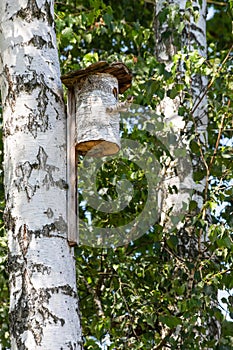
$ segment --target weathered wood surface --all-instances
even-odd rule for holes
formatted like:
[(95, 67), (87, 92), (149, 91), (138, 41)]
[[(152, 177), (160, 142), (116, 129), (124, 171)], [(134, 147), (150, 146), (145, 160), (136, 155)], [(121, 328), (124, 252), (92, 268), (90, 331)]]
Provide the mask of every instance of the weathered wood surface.
[(67, 122), (67, 179), (69, 186), (67, 192), (67, 214), (68, 220), (67, 224), (68, 228), (68, 241), (70, 246), (78, 245), (78, 204), (77, 185), (77, 181), (76, 168), (77, 168), (75, 144), (76, 135), (75, 122), (75, 100), (72, 91), (68, 91), (68, 95)]
[(128, 68), (121, 62), (115, 62), (110, 64), (105, 61), (101, 61), (91, 65), (86, 68), (75, 71), (70, 72), (62, 76), (61, 79), (64, 85), (71, 89), (77, 83), (84, 81), (89, 75), (101, 73), (107, 73), (112, 75), (118, 79), (119, 87), (119, 93), (124, 93), (131, 85), (132, 79), (132, 75)]

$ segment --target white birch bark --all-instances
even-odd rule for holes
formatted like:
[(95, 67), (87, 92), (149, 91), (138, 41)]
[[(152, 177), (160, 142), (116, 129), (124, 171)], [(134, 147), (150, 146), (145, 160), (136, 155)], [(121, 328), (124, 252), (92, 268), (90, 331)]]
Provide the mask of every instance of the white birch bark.
[[(155, 54), (158, 60), (164, 63), (169, 72), (173, 64), (173, 56), (177, 53), (178, 49), (174, 43), (174, 38), (173, 33), (164, 39), (164, 34), (170, 30), (169, 24), (177, 14), (183, 23), (184, 27), (181, 35), (177, 34), (174, 35), (179, 36), (180, 48), (181, 54), (185, 47), (190, 53), (197, 49), (201, 57), (206, 57), (206, 0), (202, 1), (202, 5), (198, 0), (192, 0), (192, 7), (198, 9), (198, 19), (196, 22), (192, 14), (193, 9), (186, 9), (187, 0), (170, 0), (168, 1), (160, 0), (155, 1), (155, 19), (154, 23), (155, 39)], [(198, 74), (194, 74), (191, 78), (190, 92), (192, 99), (187, 106), (192, 110), (196, 133), (203, 144), (206, 144), (207, 111), (207, 98), (205, 92), (207, 85), (207, 78)], [(174, 99), (166, 96), (157, 107), (157, 113), (165, 115), (165, 122), (172, 123), (174, 130), (178, 134), (182, 131), (188, 131), (191, 125), (186, 125), (183, 119), (178, 112), (179, 106), (184, 103), (182, 94)], [(177, 195), (171, 195), (163, 197), (162, 218), (163, 223), (168, 220), (167, 213), (172, 207), (174, 213), (179, 211), (182, 206), (182, 201), (187, 204), (191, 198), (184, 194), (179, 196), (179, 202), (177, 202)], [(193, 181), (193, 174), (191, 173), (182, 184), (178, 182), (176, 184), (177, 188), (184, 190), (184, 184), (188, 185), (188, 190), (192, 189), (196, 191), (196, 195), (193, 197), (197, 202), (200, 209), (203, 203), (202, 193), (204, 189), (204, 182), (197, 184)], [(159, 15), (166, 7), (170, 7), (170, 18), (160, 24)], [(170, 169), (170, 173), (166, 175), (168, 179), (172, 176), (172, 184), (170, 180), (164, 181), (165, 186), (169, 186), (174, 185), (174, 174), (172, 175), (172, 169)], [(180, 71), (176, 73), (181, 76), (185, 74), (185, 66), (185, 53), (183, 61), (180, 62)], [(185, 143), (186, 136), (183, 136), (183, 143)], [(181, 18), (187, 18), (185, 23)]]
[(116, 107), (118, 99), (118, 81), (116, 77), (106, 73), (98, 74), (89, 76), (80, 87), (80, 83), (75, 85), (76, 109), (76, 120), (77, 150), (86, 153), (87, 151), (89, 156), (102, 156), (116, 154), (120, 148), (120, 135), (119, 131), (120, 117), (119, 113), (109, 113), (107, 109)]
[(4, 148), (5, 190), (6, 202), (5, 221), (9, 239), (10, 301), (11, 350), (41, 349), (45, 350), (72, 349), (82, 349), (76, 285), (75, 266), (73, 250), (67, 243), (66, 182), (66, 150), (65, 127), (66, 123), (54, 26), (53, 0), (0, 0), (0, 70), (4, 123)]

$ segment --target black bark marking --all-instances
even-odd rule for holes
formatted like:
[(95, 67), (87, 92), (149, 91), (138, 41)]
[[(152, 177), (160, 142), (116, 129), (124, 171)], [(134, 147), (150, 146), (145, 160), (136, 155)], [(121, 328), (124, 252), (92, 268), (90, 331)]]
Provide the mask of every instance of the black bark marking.
[(30, 131), (34, 138), (36, 138), (38, 134), (38, 131), (44, 132), (47, 130), (48, 122), (48, 116), (44, 116), (44, 117), (40, 115), (39, 110), (38, 111), (32, 114), (32, 113), (29, 114), (28, 123), (28, 130)]
[(45, 85), (43, 77), (40, 77), (42, 78), (37, 80), (37, 87), (41, 87), (37, 98), (36, 99), (38, 102), (36, 108), (33, 112), (29, 114), (28, 123), (28, 129), (34, 137), (35, 138), (37, 137), (38, 131), (45, 132), (48, 128), (48, 121), (49, 117), (46, 113), (46, 111), (49, 101), (47, 94), (48, 89)]
[(54, 223), (56, 230), (60, 233), (65, 233), (67, 229), (67, 225), (62, 216), (60, 215), (58, 219), (54, 221)]
[(118, 101), (118, 95), (117, 88), (114, 87), (113, 90), (113, 94), (116, 100)]
[(40, 49), (44, 47), (48, 47), (48, 45), (46, 44), (48, 44), (46, 40), (45, 40), (41, 37), (42, 36), (34, 35), (32, 39), (28, 42), (28, 45), (32, 45), (39, 49)]
[[(39, 75), (41, 76), (37, 76), (37, 82), (34, 88), (39, 88), (40, 90), (36, 99), (38, 102), (35, 109), (30, 111), (32, 112), (29, 114), (28, 123), (28, 129), (36, 139), (38, 131), (45, 132), (49, 127), (49, 117), (46, 111), (48, 104), (52, 104), (54, 109), (56, 113), (56, 119), (59, 119), (59, 113), (54, 106), (57, 103), (64, 105), (62, 91), (61, 93), (54, 91), (46, 83), (43, 75)], [(52, 100), (52, 96), (56, 101)], [(28, 82), (29, 87), (31, 82)]]
[(16, 99), (16, 93), (14, 87), (14, 85), (10, 71), (7, 65), (5, 65), (3, 70), (5, 77), (6, 80), (8, 85), (8, 89), (6, 97), (4, 103), (4, 107), (8, 105), (9, 105), (13, 113), (15, 109)]
[(203, 49), (202, 41), (199, 41), (195, 32), (195, 31), (199, 31), (203, 36), (204, 33), (201, 28), (197, 27), (196, 25), (192, 24), (191, 26), (192, 30), (190, 32), (190, 29), (185, 27), (183, 30), (183, 34), (189, 39), (187, 40), (186, 38), (186, 40), (188, 43), (188, 45), (196, 46), (198, 48)]
[(47, 171), (46, 170), (47, 166), (48, 168), (47, 162), (48, 156), (43, 148), (44, 147), (39, 147), (39, 150), (37, 156), (38, 163), (39, 169)]
[[(17, 165), (15, 173), (16, 177), (14, 184), (19, 192), (24, 191), (26, 195), (29, 202), (39, 188), (45, 187), (47, 191), (51, 187), (56, 187), (66, 191), (67, 185), (66, 181), (62, 179), (54, 180), (53, 175), (54, 172), (59, 170), (59, 168), (53, 165), (47, 164), (48, 156), (43, 147), (40, 146), (37, 156), (36, 155), (37, 160), (33, 164), (28, 161)], [(34, 170), (41, 171), (36, 184), (32, 184), (30, 181)]]
[(27, 196), (28, 201), (29, 200), (32, 198), (36, 191), (39, 186), (38, 184), (34, 185), (31, 185), (29, 182), (30, 176), (31, 178), (32, 171), (35, 166), (31, 164), (29, 163), (31, 162), (26, 161), (25, 163), (21, 164), (19, 164), (16, 168), (16, 174), (17, 180), (14, 181), (14, 183), (19, 192), (21, 191), (25, 191)]
[(49, 25), (49, 26), (53, 27), (52, 26), (54, 27), (54, 19), (52, 14), (51, 3), (47, 1), (45, 3), (45, 12), (47, 17), (47, 21)]
[(48, 218), (52, 218), (54, 215), (54, 214), (51, 208), (48, 208), (47, 211), (43, 212), (47, 215)]
[[(7, 78), (8, 86), (8, 94), (5, 102), (6, 104), (7, 100), (13, 112), (14, 111), (15, 103), (16, 98), (23, 92), (29, 94), (27, 95), (32, 95), (34, 90), (38, 89), (39, 91), (36, 99), (37, 103), (34, 109), (30, 107), (26, 104), (24, 104), (26, 108), (30, 111), (27, 118), (23, 115), (17, 116), (13, 124), (13, 125), (17, 125), (12, 129), (12, 118), (6, 121), (4, 131), (5, 136), (11, 135), (18, 131), (29, 131), (35, 139), (39, 132), (44, 132), (48, 129), (49, 125), (49, 117), (46, 112), (48, 104), (49, 104), (48, 91), (50, 91), (49, 87), (47, 87), (43, 77), (37, 77), (36, 72), (32, 72), (32, 77), (29, 79), (28, 75), (16, 76), (14, 82), (12, 81), (10, 76), (9, 71), (6, 70), (6, 74), (8, 72)], [(20, 121), (25, 120), (22, 127), (22, 122), (20, 122), (20, 126), (16, 124), (16, 121)], [(54, 99), (58, 99), (57, 95)]]
[[(7, 230), (11, 231), (14, 236), (16, 224), (16, 219), (12, 216), (11, 212), (11, 208), (6, 207), (5, 209), (3, 218), (6, 230)], [(7, 200), (8, 202), (8, 199)]]
[[(69, 341), (66, 345), (67, 345), (67, 349), (71, 350), (75, 350), (79, 349), (83, 350), (83, 343), (82, 341), (74, 342)], [(65, 350), (64, 348), (60, 348), (60, 350)]]
[[(47, 34), (48, 40), (44, 40), (46, 39), (39, 35), (34, 35), (33, 38), (28, 41), (23, 43), (22, 46), (32, 46), (36, 47), (39, 50), (46, 48), (51, 49), (55, 49), (54, 43), (53, 42), (53, 38), (51, 34), (49, 33), (47, 33)], [(27, 56), (26, 54), (25, 56)]]
[(29, 245), (31, 241), (31, 233), (28, 229), (27, 225), (25, 224), (19, 228), (19, 231), (17, 237), (20, 248), (23, 256), (25, 257), (27, 253)]
[[(30, 74), (28, 73), (16, 76), (11, 76), (9, 69), (6, 65), (4, 69), (5, 79), (8, 91), (4, 103), (4, 108), (8, 103), (14, 113), (15, 107), (17, 97), (24, 92), (30, 96), (34, 94), (36, 95), (35, 99), (38, 103), (32, 109), (26, 102), (24, 105), (29, 111), (28, 115), (14, 115), (14, 123), (12, 123), (12, 116), (5, 123), (4, 132), (5, 136), (13, 135), (16, 131), (29, 131), (35, 139), (39, 132), (44, 132), (48, 130), (49, 126), (49, 116), (47, 112), (48, 105), (52, 106), (55, 112), (56, 118), (58, 121), (61, 117), (59, 111), (60, 107), (65, 108), (63, 97), (62, 90), (55, 91), (51, 87), (49, 83), (46, 83), (45, 78), (43, 74), (38, 75), (36, 72), (30, 69), (30, 63), (31, 57), (25, 54), (25, 59), (29, 60), (26, 66)], [(50, 80), (55, 80), (51, 75)], [(58, 103), (59, 108), (55, 108)]]
[(56, 113), (56, 119), (59, 120), (60, 115), (57, 109), (54, 107), (54, 109)]
[(30, 330), (32, 332), (36, 345), (40, 345), (42, 340), (43, 334), (43, 329), (45, 324), (52, 323), (57, 324), (59, 323), (63, 327), (65, 323), (64, 319), (55, 315), (47, 306), (50, 300), (53, 295), (58, 293), (70, 296), (76, 298), (76, 292), (68, 285), (61, 286), (53, 288), (38, 289), (34, 288), (32, 284), (28, 283), (26, 276), (26, 269), (24, 269), (24, 273), (22, 275), (22, 289), (20, 292), (21, 294), (19, 298), (17, 303), (14, 308), (10, 313), (10, 324), (12, 335), (16, 341), (17, 345), (19, 349), (27, 349), (24, 344), (21, 338), (22, 334), (26, 331)]
[(55, 186), (61, 189), (67, 190), (68, 188), (68, 184), (62, 179), (57, 180), (59, 181), (55, 181)]
[(31, 268), (31, 271), (32, 273), (37, 272), (37, 273), (39, 272), (43, 275), (48, 274), (46, 275), (50, 275), (51, 273), (51, 267), (46, 266), (42, 264), (33, 264)]
[(36, 1), (37, 0), (28, 0), (28, 2), (25, 8), (21, 8), (14, 16), (19, 17), (29, 23), (35, 20), (35, 18), (41, 21), (47, 21), (47, 22), (49, 26), (53, 26), (54, 22), (52, 13), (50, 5), (48, 1), (45, 1), (44, 6), (40, 9)]
[(60, 179), (56, 181), (53, 178), (53, 172), (57, 170), (58, 170), (58, 168), (52, 165), (47, 164), (47, 160), (48, 156), (47, 155), (42, 147), (40, 147), (39, 150), (37, 157), (39, 164), (38, 163), (39, 169), (45, 170), (46, 174), (42, 182), (43, 185), (48, 189), (51, 187), (49, 186), (54, 186), (59, 188), (62, 189), (67, 189), (67, 183), (62, 179)]
[[(49, 307), (49, 302), (53, 295), (57, 294), (61, 294), (69, 296), (73, 298), (77, 298), (77, 293), (69, 284), (47, 288), (37, 288), (33, 284), (32, 279), (33, 273), (49, 274), (51, 274), (51, 267), (38, 263), (30, 262), (27, 258), (28, 248), (33, 234), (35, 237), (44, 236), (51, 236), (51, 230), (63, 231), (66, 229), (66, 225), (61, 215), (53, 224), (44, 226), (41, 231), (35, 231), (29, 230), (27, 226), (23, 225), (19, 228), (18, 232), (14, 232), (15, 239), (19, 242), (20, 252), (17, 256), (9, 253), (8, 262), (10, 273), (10, 284), (15, 290), (13, 297), (16, 303), (10, 313), (10, 328), (12, 336), (16, 342), (18, 349), (23, 349), (28, 350), (21, 335), (29, 330), (32, 332), (36, 345), (40, 346), (43, 336), (43, 329), (45, 325), (49, 323), (64, 325), (66, 321), (52, 312)], [(5, 220), (8, 221), (8, 226), (15, 228), (15, 220), (11, 215), (10, 211), (5, 213)]]
[(47, 224), (42, 227), (42, 229), (33, 231), (32, 230), (31, 234), (34, 234), (36, 238), (43, 237), (50, 237), (54, 236), (62, 238), (63, 238), (67, 237), (65, 236), (67, 229), (67, 225), (62, 216), (59, 216), (59, 218), (54, 220), (54, 222), (50, 224)]
[[(41, 87), (40, 82), (38, 79), (36, 72), (35, 71), (30, 74), (31, 75), (33, 76), (30, 78), (29, 79), (28, 74), (23, 75), (19, 76), (21, 75), (16, 76), (16, 80), (15, 83), (17, 90), (17, 94), (18, 96), (21, 92), (25, 92), (29, 94), (32, 94), (33, 90), (39, 87)], [(26, 57), (28, 57), (27, 55)]]
[(41, 10), (38, 6), (36, 1), (34, 0), (28, 0), (28, 2), (25, 8), (21, 8), (17, 13), (16, 16), (28, 22), (30, 22), (34, 20), (35, 18), (39, 19), (43, 19), (41, 12)]

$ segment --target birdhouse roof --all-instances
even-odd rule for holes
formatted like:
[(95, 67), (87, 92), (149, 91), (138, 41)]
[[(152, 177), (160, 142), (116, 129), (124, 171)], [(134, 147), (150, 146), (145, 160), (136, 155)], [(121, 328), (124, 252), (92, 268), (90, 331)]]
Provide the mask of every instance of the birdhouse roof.
[(74, 85), (82, 79), (90, 75), (100, 73), (107, 73), (112, 75), (118, 79), (119, 87), (119, 93), (125, 92), (131, 85), (132, 79), (132, 75), (126, 65), (121, 62), (115, 62), (110, 64), (105, 61), (100, 61), (91, 65), (86, 68), (75, 71), (72, 71), (66, 74), (61, 77), (63, 84), (69, 88), (73, 88)]

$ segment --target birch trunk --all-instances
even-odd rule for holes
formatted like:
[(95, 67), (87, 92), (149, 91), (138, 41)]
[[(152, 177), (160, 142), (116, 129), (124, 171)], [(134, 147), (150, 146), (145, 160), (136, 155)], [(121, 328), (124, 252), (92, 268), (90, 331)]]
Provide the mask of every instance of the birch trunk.
[[(173, 57), (179, 51), (184, 54), (177, 73), (181, 80), (185, 75), (185, 58), (196, 49), (200, 56), (205, 58), (207, 54), (206, 49), (206, 1), (198, 1), (192, 0), (190, 8), (186, 8), (187, 0), (171, 0), (167, 1), (161, 0), (157, 0), (155, 4), (155, 18), (154, 22), (155, 42), (155, 54), (158, 60), (165, 64), (167, 70), (170, 71), (173, 64)], [(187, 133), (194, 126), (196, 137), (202, 142), (204, 148), (206, 143), (206, 131), (208, 119), (207, 116), (207, 100), (206, 93), (207, 83), (207, 78), (198, 74), (193, 74), (190, 78), (190, 95), (193, 99), (185, 102), (183, 93), (173, 99), (167, 96), (163, 99), (157, 108), (157, 113), (164, 115), (165, 121), (172, 124), (175, 132), (180, 133), (182, 130), (182, 134)], [(205, 186), (204, 181), (197, 184), (193, 181), (193, 173), (184, 181), (191, 188), (197, 192), (194, 198), (197, 202), (200, 209), (203, 203), (203, 198), (202, 194)], [(170, 195), (163, 199), (164, 206), (162, 209), (162, 218), (163, 224), (168, 218), (166, 214), (173, 206), (175, 210), (179, 211), (179, 203), (177, 203), (177, 197)], [(193, 121), (186, 124), (183, 118), (179, 114), (178, 110), (181, 105), (186, 105), (192, 113)], [(175, 17), (180, 19), (180, 22), (184, 27), (180, 34), (174, 32), (174, 28), (171, 28), (171, 23)], [(166, 21), (161, 22), (159, 16), (166, 8), (170, 8)], [(180, 202), (187, 202), (185, 195), (180, 197)], [(199, 19), (195, 20), (193, 14), (195, 8)], [(179, 183), (176, 183), (178, 189), (184, 186)], [(183, 138), (183, 143), (187, 139), (187, 134)], [(171, 177), (172, 169), (170, 169), (169, 179)], [(167, 180), (167, 187), (171, 183)], [(197, 164), (193, 161), (194, 168)], [(193, 245), (192, 249), (196, 248)]]
[(81, 349), (81, 333), (77, 297), (74, 254), (67, 242), (66, 184), (66, 147), (65, 130), (66, 121), (54, 27), (53, 0), (21, 0), (15, 1), (1, 0), (0, 7), (0, 70), (4, 125), (4, 144), (5, 194), (6, 200), (5, 221), (9, 239), (10, 305), (11, 350), (41, 349), (45, 350), (72, 349)]
[[(173, 64), (173, 57), (179, 51), (187, 56), (196, 49), (201, 57), (206, 57), (206, 1), (191, 0), (191, 2), (186, 0), (155, 0), (155, 7), (154, 29), (155, 35), (155, 54), (158, 61), (164, 63), (169, 72)], [(188, 103), (184, 102), (182, 93), (174, 99), (172, 99), (166, 96), (157, 108), (157, 112), (164, 115), (165, 120), (172, 123), (176, 133), (187, 139), (190, 138), (190, 131), (192, 127), (204, 150), (206, 143), (206, 130), (208, 121), (207, 112), (207, 99), (206, 95), (207, 83), (207, 78), (198, 74), (191, 75), (190, 91), (191, 99)], [(188, 214), (183, 223), (178, 225), (178, 255), (183, 259), (190, 261), (195, 261), (204, 258), (202, 251), (204, 249), (202, 244), (205, 238), (205, 233), (198, 238), (190, 224), (191, 218)], [(174, 182), (175, 179), (170, 180), (174, 175), (174, 170), (169, 168), (164, 183), (162, 209), (162, 223), (169, 233), (169, 222), (170, 208), (178, 208), (182, 206), (182, 199), (186, 198), (179, 195), (180, 203), (175, 202), (177, 197), (169, 194), (168, 187), (175, 184), (179, 191), (183, 184)], [(216, 339), (217, 344), (219, 337), (219, 327), (217, 321), (211, 318), (204, 324), (206, 332), (201, 333), (195, 330), (195, 334), (200, 340), (200, 347), (201, 349), (203, 339)], [(205, 179), (198, 184), (193, 181), (193, 173), (183, 180), (194, 190), (195, 194), (192, 199), (196, 201), (198, 205), (198, 210), (202, 209), (203, 201), (203, 194), (205, 187)], [(189, 108), (193, 116), (193, 120), (187, 124), (179, 114), (179, 107), (185, 104)], [(187, 282), (188, 286), (188, 298), (195, 283), (194, 278), (195, 268), (191, 272)], [(183, 29), (180, 34), (171, 27), (171, 24), (175, 18), (179, 18)], [(179, 71), (177, 71), (177, 75), (181, 77), (185, 75), (185, 58), (180, 63)], [(161, 21), (161, 13), (169, 8), (168, 15), (165, 21)], [(200, 166), (201, 162), (193, 158), (193, 168)], [(197, 330), (203, 321), (199, 318), (197, 325)], [(212, 305), (214, 306), (217, 296), (213, 295), (213, 301)], [(194, 21), (194, 10), (199, 17)], [(180, 337), (178, 328), (174, 337)], [(165, 326), (163, 336), (165, 339), (167, 332)], [(165, 345), (162, 349), (168, 349)]]

